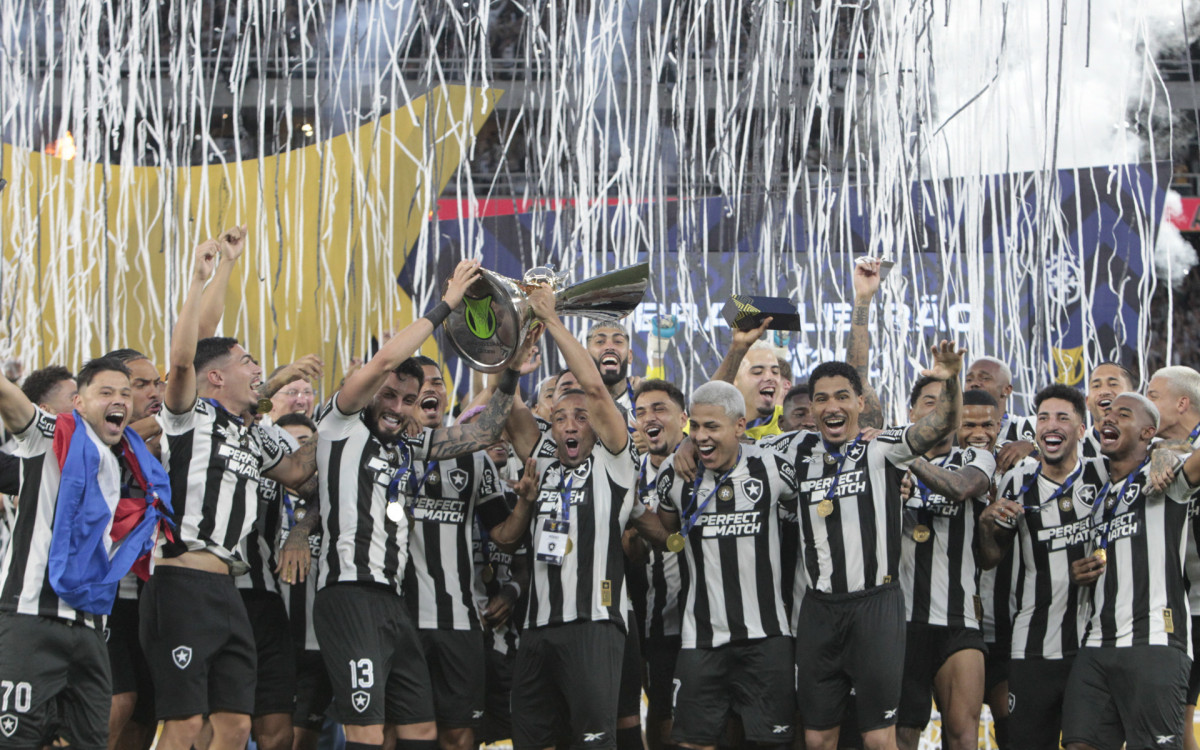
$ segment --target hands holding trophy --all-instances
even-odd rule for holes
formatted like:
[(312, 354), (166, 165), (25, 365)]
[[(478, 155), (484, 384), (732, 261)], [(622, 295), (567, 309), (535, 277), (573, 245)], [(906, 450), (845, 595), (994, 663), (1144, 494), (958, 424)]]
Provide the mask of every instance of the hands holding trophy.
[(520, 282), (484, 269), (464, 294), (462, 304), (454, 308), (443, 324), (450, 345), (470, 367), (486, 373), (503, 371), (518, 354), (524, 333), (534, 322), (535, 316), (528, 295), (540, 286), (549, 287), (555, 298), (554, 308), (557, 313), (578, 315), (601, 321), (616, 321), (628, 315), (641, 302), (648, 284), (649, 263), (642, 263), (592, 278), (571, 286), (566, 286), (564, 276), (546, 267), (533, 268), (526, 272)]

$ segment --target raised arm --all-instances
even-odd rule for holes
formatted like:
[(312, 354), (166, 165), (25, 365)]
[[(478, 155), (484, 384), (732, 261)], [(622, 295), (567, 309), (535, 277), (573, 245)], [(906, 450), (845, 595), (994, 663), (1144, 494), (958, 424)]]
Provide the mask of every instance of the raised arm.
[(732, 342), (728, 351), (711, 379), (733, 383), (746, 354), (754, 343), (761, 338), (774, 318), (766, 317), (758, 327), (744, 331), (737, 328), (732, 328)]
[(219, 240), (219, 249), (221, 261), (212, 276), (212, 281), (203, 292), (199, 322), (199, 339), (214, 336), (223, 315), (228, 287), (234, 266), (245, 248), (247, 231), (247, 225), (239, 227), (234, 227), (222, 234)]
[(530, 293), (529, 297), (534, 313), (543, 323), (558, 347), (568, 369), (575, 375), (581, 388), (586, 394), (590, 420), (597, 437), (610, 452), (616, 453), (625, 448), (629, 439), (627, 422), (604, 382), (598, 368), (585, 348), (563, 324), (554, 307), (554, 294), (549, 288), (542, 286)]
[(531, 328), (513, 360), (513, 364), (504, 370), (497, 388), (486, 409), (472, 423), (435, 429), (431, 437), (427, 456), (429, 460), (447, 459), (483, 449), (500, 439), (514, 402), (522, 365), (542, 332), (543, 326), (539, 323)]
[(959, 470), (952, 470), (934, 465), (922, 456), (913, 461), (910, 467), (913, 474), (932, 491), (942, 495), (952, 502), (962, 502), (968, 499), (985, 496), (989, 488), (991, 480), (983, 471), (973, 466), (966, 466)]
[(881, 280), (879, 269), (881, 261), (873, 258), (864, 258), (855, 263), (853, 273), (853, 283), (855, 298), (847, 344), (846, 362), (854, 367), (863, 385), (864, 408), (859, 417), (859, 426), (880, 429), (884, 426), (882, 408), (877, 393), (868, 380), (870, 358), (869, 353), (870, 348), (869, 317), (872, 301), (879, 288)]
[(479, 262), (475, 260), (463, 260), (458, 265), (440, 304), (424, 316), (416, 320), (387, 341), (374, 356), (360, 368), (347, 377), (338, 392), (336, 406), (344, 414), (352, 414), (360, 411), (366, 407), (387, 378), (388, 373), (414, 354), (433, 331), (461, 302), (466, 289), (480, 276)]
[(36, 413), (36, 407), (25, 395), (20, 388), (6, 377), (0, 376), (0, 417), (3, 421), (6, 428), (10, 433), (20, 432), (30, 425)]
[(164, 407), (175, 414), (183, 414), (194, 406), (197, 394), (197, 387), (194, 360), (199, 337), (199, 325), (200, 311), (205, 282), (213, 275), (218, 249), (218, 241), (209, 239), (197, 248), (189, 290), (183, 306), (180, 311), (172, 337), (170, 351), (170, 368), (164, 395)]
[(299, 378), (315, 385), (319, 385), (323, 372), (323, 363), (316, 354), (309, 354), (282, 368), (271, 378), (260, 386), (260, 395), (265, 398), (270, 398), (288, 384)]
[(934, 410), (910, 427), (907, 432), (907, 441), (912, 451), (918, 455), (922, 455), (957, 428), (962, 412), (962, 397), (958, 377), (966, 349), (959, 350), (952, 342), (943, 341), (931, 348), (934, 363), (931, 369), (922, 371), (921, 375), (944, 381), (944, 386)]

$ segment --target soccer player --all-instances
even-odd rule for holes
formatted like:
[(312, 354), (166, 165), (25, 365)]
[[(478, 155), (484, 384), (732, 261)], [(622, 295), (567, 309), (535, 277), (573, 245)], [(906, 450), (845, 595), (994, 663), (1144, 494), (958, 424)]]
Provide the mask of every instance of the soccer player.
[[(118, 596), (106, 624), (108, 629), (106, 643), (111, 667), (113, 687), (112, 706), (109, 718), (109, 748), (145, 746), (156, 728), (153, 707), (153, 688), (147, 663), (139, 641), (139, 595), (141, 584), (136, 574), (132, 572), (123, 578), (118, 589)], [(151, 453), (159, 455), (161, 428), (156, 417), (161, 410), (163, 382), (154, 364), (143, 354), (133, 349), (118, 349), (104, 356), (123, 362), (130, 371), (131, 389), (131, 407), (129, 426), (142, 437)], [(122, 733), (127, 731), (129, 736), (122, 739)]]
[[(348, 377), (318, 419), (318, 453), (323, 533), (320, 574), (312, 616), (332, 685), (337, 716), (344, 725), (349, 750), (382, 746), (385, 724), (394, 726), (399, 750), (431, 750), (437, 746), (434, 700), (420, 640), (404, 597), (403, 576), (409, 561), (409, 540), (419, 516), (431, 509), (450, 522), (452, 510), (429, 508), (428, 477), (416, 474), (416, 462), (446, 461), (450, 470), (458, 467), (452, 460), (485, 449), (499, 438), (516, 389), (518, 370), (507, 368), (487, 408), (473, 424), (431, 429), (416, 424), (416, 405), (423, 375), (421, 366), (409, 358), (460, 302), (464, 292), (480, 273), (478, 261), (463, 261), (457, 266), (441, 304), (391, 338), (370, 361)], [(515, 543), (525, 522), (515, 513), (491, 531), (500, 543)], [(522, 345), (526, 355), (540, 331), (533, 330)], [(297, 530), (292, 529), (288, 542), (298, 543)], [(461, 597), (458, 586), (444, 592)], [(446, 529), (457, 536), (457, 521)], [(520, 353), (514, 362), (525, 362)]]
[(1125, 746), (1129, 748), (1181, 748), (1184, 710), (1190, 668), (1186, 577), (1184, 573), (1185, 539), (1188, 503), (1200, 480), (1200, 452), (1191, 454), (1165, 492), (1153, 490), (1149, 483), (1148, 452), (1161, 420), (1157, 409), (1146, 397), (1131, 392), (1116, 396), (1100, 426), (1101, 450), (1108, 462), (1109, 478), (1092, 505), (1093, 534), (1088, 554), (1072, 563), (1072, 575), (1088, 605), (1088, 618), (1066, 688), (1063, 710), (1063, 741), (1068, 750)]
[[(13, 534), (0, 570), (0, 746), (33, 748), (42, 746), (51, 733), (65, 738), (73, 748), (106, 748), (108, 719), (113, 700), (109, 662), (104, 641), (103, 618), (112, 608), (119, 580), (153, 543), (153, 530), (139, 538), (135, 533), (147, 522), (156, 525), (157, 511), (167, 509), (157, 499), (170, 500), (166, 475), (135, 432), (128, 429), (132, 397), (128, 368), (119, 359), (97, 358), (79, 370), (72, 410), (53, 418), (7, 379), (0, 378), (0, 417), (17, 442), (14, 453), (22, 461), (22, 479)], [(113, 523), (118, 506), (143, 513), (139, 527), (122, 534)], [(112, 568), (86, 571), (83, 575), (74, 567), (86, 560), (94, 564), (97, 554)], [(61, 721), (61, 727), (49, 725), (54, 717)]]
[(771, 318), (767, 318), (758, 327), (747, 330), (732, 328), (732, 344), (712, 379), (733, 383), (743, 396), (745, 412), (748, 416), (746, 428), (748, 437), (755, 439), (780, 433), (779, 418), (783, 410), (777, 403), (777, 395), (782, 392), (778, 360), (774, 349), (768, 342), (758, 340), (767, 329)]
[(690, 438), (699, 455), (696, 480), (688, 483), (675, 473), (672, 458), (660, 469), (656, 484), (660, 514), (674, 541), (683, 543), (680, 570), (680, 596), (682, 603), (681, 646), (675, 667), (675, 714), (672, 738), (681, 746), (708, 750), (717, 746), (730, 715), (739, 714), (748, 741), (775, 747), (790, 746), (793, 736), (795, 674), (790, 624), (782, 593), (780, 505), (796, 503), (796, 471), (785, 455), (738, 440), (745, 429), (745, 404), (742, 392), (724, 381), (713, 381), (698, 388), (692, 396), (689, 415)]
[(1001, 360), (995, 357), (985, 356), (973, 360), (965, 376), (965, 390), (983, 389), (993, 397), (1003, 411), (999, 441), (1000, 445), (1018, 441), (1032, 441), (1034, 437), (1033, 419), (1026, 417), (1014, 417), (1009, 413), (1010, 399), (1013, 389), (1011, 368)]
[(1100, 457), (1099, 426), (1103, 419), (1106, 411), (1115, 397), (1121, 393), (1135, 390), (1134, 377), (1125, 367), (1112, 362), (1102, 362), (1093, 369), (1088, 378), (1088, 387), (1086, 397), (1087, 408), (1091, 418), (1091, 429), (1087, 432), (1081, 445), (1086, 457)]
[(630, 339), (626, 329), (618, 323), (603, 322), (591, 326), (586, 338), (586, 347), (610, 394), (622, 412), (632, 418), (634, 390), (641, 379), (629, 376), (629, 368), (632, 361), (632, 352)]
[(245, 228), (235, 227), (198, 247), (189, 289), (172, 337), (169, 375), (160, 416), (165, 440), (163, 459), (171, 478), (175, 529), (174, 538), (160, 547), (153, 574), (143, 590), (140, 605), (140, 637), (155, 687), (155, 711), (164, 722), (158, 745), (161, 750), (185, 750), (193, 745), (207, 716), (213, 732), (212, 749), (243, 747), (249, 736), (256, 688), (256, 655), (252, 627), (232, 576), (249, 570), (237, 549), (257, 518), (259, 479), (264, 476), (314, 494), (315, 447), (311, 446), (288, 455), (258, 425), (246, 420), (257, 406), (262, 370), (234, 338), (198, 338), (205, 281), (212, 277), (220, 242), (238, 248), (245, 243)]
[[(404, 578), (404, 595), (418, 631), (430, 676), (440, 745), (445, 750), (467, 750), (475, 747), (474, 732), (485, 714), (485, 644), (480, 619), (474, 603), (474, 540), (476, 523), (487, 533), (509, 516), (497, 468), (483, 449), (449, 459), (413, 462), (415, 496), (409, 540), (410, 563)], [(416, 403), (416, 420), (423, 428), (436, 429), (444, 424), (448, 395), (440, 367), (429, 357), (417, 356), (412, 359), (422, 367), (423, 380)]]
[[(1190, 452), (1200, 446), (1200, 374), (1190, 367), (1172, 366), (1156, 370), (1148, 384), (1146, 395), (1160, 411), (1160, 425), (1156, 436)], [(1184, 724), (1185, 730), (1185, 746), (1191, 750), (1197, 748), (1192, 730), (1196, 703), (1200, 693), (1200, 670), (1196, 658), (1200, 653), (1200, 554), (1197, 549), (1200, 538), (1200, 503), (1194, 497), (1188, 509), (1189, 525), (1185, 568), (1189, 583), (1189, 608), (1192, 619), (1192, 646), (1193, 664), (1190, 672)]]
[(1058, 384), (1043, 389), (1034, 398), (1038, 460), (1026, 459), (1002, 478), (998, 499), (980, 516), (978, 557), (981, 567), (991, 567), (1008, 558), (1010, 548), (1016, 550), (1017, 565), (1013, 586), (1016, 602), (1012, 631), (1008, 683), (1010, 713), (1007, 738), (1013, 747), (1034, 750), (1058, 750), (1062, 724), (1062, 703), (1068, 677), (1079, 643), (1081, 611), (1077, 589), (1070, 577), (1071, 564), (1082, 558), (1091, 535), (1092, 505), (1108, 476), (1101, 457), (1082, 458), (1080, 447), (1086, 428), (1085, 397), (1075, 388)]
[[(545, 325), (580, 387), (557, 396), (549, 434), (540, 433), (525, 410), (515, 410), (509, 427), (518, 456), (534, 456), (537, 466), (526, 468), (525, 491), (537, 493), (531, 530), (534, 550), (529, 606), (514, 671), (512, 698), (515, 749), (551, 748), (561, 741), (598, 750), (616, 746), (618, 692), (626, 630), (622, 533), (636, 503), (637, 466), (627, 423), (591, 356), (563, 324), (555, 311), (552, 291), (542, 286), (528, 296), (534, 313)], [(654, 514), (635, 517), (638, 530), (660, 544), (665, 537)]]
[[(681, 584), (678, 552), (650, 548), (636, 534), (632, 541), (642, 548), (630, 559), (644, 559), (644, 587), (633, 606), (641, 619), (643, 638), (642, 646), (647, 698), (647, 743), (652, 750), (670, 745), (675, 665), (681, 645), (679, 598)], [(657, 512), (660, 498), (656, 490), (658, 472), (684, 437), (684, 428), (688, 418), (683, 394), (675, 385), (662, 380), (644, 380), (635, 393), (635, 415), (639, 431), (646, 435), (647, 451), (640, 461), (638, 475), (638, 499), (652, 512)]]
[(785, 396), (782, 404), (783, 410), (780, 416), (779, 425), (783, 433), (803, 430), (816, 431), (816, 426), (812, 417), (811, 402), (808, 391), (808, 382), (802, 382), (792, 387)]
[(61, 413), (69, 413), (73, 408), (73, 400), (77, 390), (75, 378), (67, 368), (55, 364), (30, 373), (21, 387), (26, 398), (52, 417)]
[(840, 723), (852, 689), (864, 748), (893, 748), (902, 677), (905, 634), (904, 599), (898, 583), (902, 524), (901, 478), (911, 460), (931, 449), (955, 429), (961, 413), (961, 394), (957, 380), (963, 353), (945, 340), (933, 348), (933, 368), (922, 373), (946, 382), (933, 411), (912, 425), (883, 431), (869, 443), (860, 439), (859, 417), (864, 408), (863, 387), (856, 369), (843, 362), (823, 362), (808, 379), (818, 433), (800, 433), (784, 446), (796, 470), (799, 492), (798, 512), (802, 542), (797, 576), (805, 576), (808, 584), (796, 627), (796, 662), (798, 674), (810, 677), (799, 681), (797, 700), (809, 750), (833, 750), (837, 744)]
[[(907, 623), (904, 674), (897, 733), (899, 747), (914, 750), (929, 719), (932, 694), (936, 696), (943, 723), (943, 739), (949, 750), (974, 750), (978, 743), (978, 727), (984, 688), (984, 644), (981, 628), (982, 609), (976, 589), (977, 574), (974, 546), (976, 522), (987, 503), (996, 461), (992, 452), (1001, 419), (996, 402), (986, 391), (976, 390), (963, 393), (963, 415), (957, 435), (959, 447), (954, 447), (955, 434), (950, 435), (910, 464), (915, 487), (906, 505), (900, 574), (905, 599)], [(909, 422), (916, 422), (936, 408), (944, 383), (927, 377), (916, 381), (910, 399)]]

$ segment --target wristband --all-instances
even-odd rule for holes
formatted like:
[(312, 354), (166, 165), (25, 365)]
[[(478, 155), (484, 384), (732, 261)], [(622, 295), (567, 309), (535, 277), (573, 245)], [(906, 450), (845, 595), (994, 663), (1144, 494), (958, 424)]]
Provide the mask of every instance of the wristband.
[(443, 300), (423, 316), (430, 321), (435, 329), (442, 324), (451, 312), (449, 305)]
[(515, 395), (519, 379), (519, 373), (511, 368), (506, 368), (497, 386), (497, 391), (505, 394), (511, 396)]

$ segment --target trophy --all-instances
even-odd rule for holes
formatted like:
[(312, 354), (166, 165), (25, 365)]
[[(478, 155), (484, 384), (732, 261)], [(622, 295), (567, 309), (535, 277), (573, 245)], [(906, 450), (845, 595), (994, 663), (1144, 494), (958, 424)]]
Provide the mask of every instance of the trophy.
[(538, 285), (548, 285), (556, 294), (556, 312), (586, 317), (603, 322), (614, 322), (630, 314), (641, 301), (648, 285), (649, 263), (642, 263), (594, 277), (570, 286), (565, 286), (565, 276), (548, 267), (537, 267), (526, 272), (520, 282), (483, 269), (480, 278), (469, 287), (461, 304), (446, 319), (443, 326), (452, 347), (469, 366), (484, 373), (495, 373), (507, 368), (520, 347), (523, 337), (534, 319), (526, 294)]

